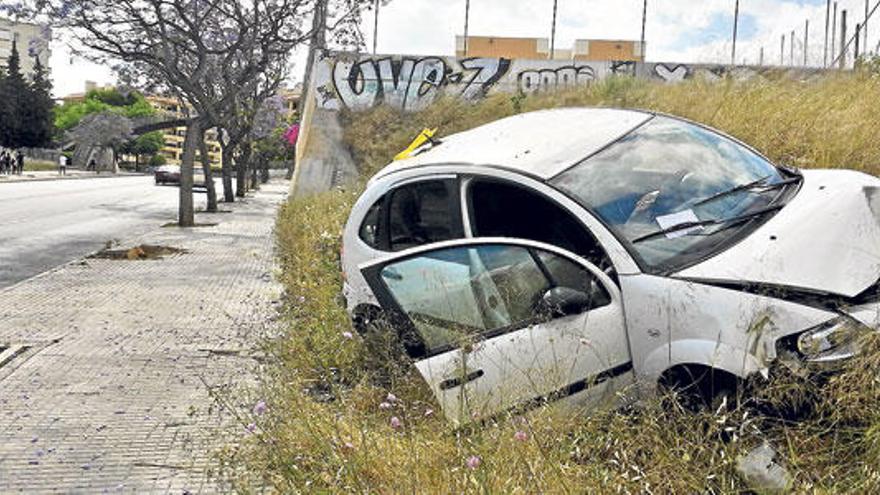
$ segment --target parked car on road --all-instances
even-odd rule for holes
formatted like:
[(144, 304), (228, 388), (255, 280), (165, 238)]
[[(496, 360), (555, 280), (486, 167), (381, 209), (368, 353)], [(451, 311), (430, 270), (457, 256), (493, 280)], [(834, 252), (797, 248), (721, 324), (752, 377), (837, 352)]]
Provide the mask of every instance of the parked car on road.
[(751, 147), (706, 126), (669, 116), (641, 111), (581, 108), (549, 110), (514, 116), (428, 144), (376, 174), (354, 207), (344, 231), (342, 259), (347, 307), (359, 332), (373, 331), (375, 320), (388, 321), (451, 421), (458, 423), (547, 402), (586, 406), (618, 400), (618, 391), (631, 390), (638, 396), (651, 395), (665, 385), (693, 392), (708, 401), (731, 394), (742, 380), (786, 361), (815, 369), (836, 365), (856, 353), (860, 336), (880, 326), (880, 179), (863, 173), (844, 170), (798, 170), (774, 164)]
[(180, 180), (180, 167), (175, 165), (164, 165), (157, 168), (154, 173), (155, 184), (179, 184)]
[[(156, 169), (154, 176), (156, 184), (180, 184), (181, 170), (179, 166), (173, 165), (165, 165)], [(195, 167), (193, 170), (193, 187), (200, 188), (206, 188), (206, 181), (204, 169), (200, 167)]]

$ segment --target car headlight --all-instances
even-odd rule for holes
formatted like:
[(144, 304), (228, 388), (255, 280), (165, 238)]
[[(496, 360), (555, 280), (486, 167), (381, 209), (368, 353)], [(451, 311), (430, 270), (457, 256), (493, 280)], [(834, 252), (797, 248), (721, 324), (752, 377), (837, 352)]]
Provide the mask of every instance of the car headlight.
[(830, 362), (850, 358), (858, 352), (860, 339), (869, 329), (857, 321), (849, 317), (841, 316), (800, 334), (797, 340), (797, 350), (808, 362)]

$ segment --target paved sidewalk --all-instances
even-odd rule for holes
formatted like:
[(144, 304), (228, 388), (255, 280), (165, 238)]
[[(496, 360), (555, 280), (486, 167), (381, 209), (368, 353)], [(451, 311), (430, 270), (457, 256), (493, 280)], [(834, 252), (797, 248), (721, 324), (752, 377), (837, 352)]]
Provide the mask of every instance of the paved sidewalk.
[(277, 180), (244, 202), (228, 207), (234, 213), (198, 215), (198, 222), (219, 222), (218, 226), (189, 229), (160, 228), (140, 238), (127, 240), (123, 245), (156, 244), (186, 249), (187, 253), (150, 261), (87, 260), (73, 263), (0, 291), (0, 493), (17, 492), (111, 493), (124, 492), (196, 493), (218, 491), (205, 471), (213, 464), (209, 452), (229, 437), (229, 427), (242, 432), (209, 396), (207, 387), (247, 383), (253, 378), (253, 347), (281, 290), (272, 278), (274, 212), (287, 193), (289, 183)]
[(85, 179), (104, 178), (125, 177), (142, 176), (146, 174), (140, 173), (126, 172), (120, 171), (119, 173), (101, 172), (99, 175), (92, 171), (86, 171), (78, 169), (68, 169), (66, 174), (62, 176), (57, 171), (26, 171), (21, 175), (8, 175), (0, 174), (0, 184), (9, 183), (35, 181), (68, 180)]

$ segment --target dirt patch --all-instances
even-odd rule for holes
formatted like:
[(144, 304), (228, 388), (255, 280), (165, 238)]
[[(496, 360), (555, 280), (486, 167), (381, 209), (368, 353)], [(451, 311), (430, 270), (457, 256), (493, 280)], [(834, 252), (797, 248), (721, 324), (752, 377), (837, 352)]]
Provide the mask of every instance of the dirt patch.
[(164, 257), (179, 254), (185, 254), (187, 250), (171, 247), (145, 244), (126, 249), (112, 249), (106, 248), (88, 258), (123, 260), (150, 260), (163, 259)]

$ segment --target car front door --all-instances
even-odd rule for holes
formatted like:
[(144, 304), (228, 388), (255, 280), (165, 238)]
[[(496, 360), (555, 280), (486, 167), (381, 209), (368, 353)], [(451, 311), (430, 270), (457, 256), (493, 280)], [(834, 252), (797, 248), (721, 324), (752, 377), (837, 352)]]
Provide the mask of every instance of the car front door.
[(582, 258), (556, 247), (532, 241), (491, 238), (450, 241), (400, 252), (397, 256), (360, 266), (365, 277), (384, 309), (392, 313), (409, 341), (407, 349), (449, 420), (458, 424), (556, 401), (584, 407), (616, 397), (615, 390), (632, 383), (633, 375), (620, 292), (603, 272)]

